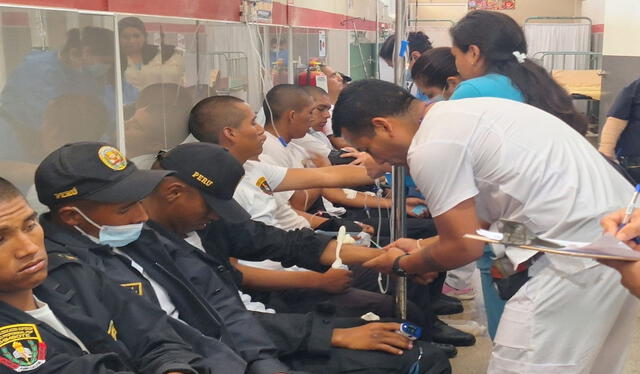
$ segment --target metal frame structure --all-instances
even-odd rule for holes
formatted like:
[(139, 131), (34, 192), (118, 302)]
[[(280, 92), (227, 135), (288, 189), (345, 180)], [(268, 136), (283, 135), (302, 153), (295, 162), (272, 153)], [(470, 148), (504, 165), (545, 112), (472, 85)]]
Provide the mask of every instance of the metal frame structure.
[[(405, 182), (406, 168), (403, 166), (394, 166), (392, 170), (392, 203), (393, 207), (391, 217), (391, 239), (392, 241), (406, 236), (406, 229), (405, 219), (406, 215), (405, 194)], [(397, 85), (404, 87), (406, 83), (405, 78), (406, 61), (404, 56), (400, 56), (399, 52), (403, 41), (406, 40), (408, 21), (408, 7), (405, 0), (396, 0), (395, 36), (394, 59), (394, 80)], [(407, 281), (406, 277), (398, 277), (396, 281), (395, 297), (396, 311), (396, 317), (406, 319), (407, 317)]]

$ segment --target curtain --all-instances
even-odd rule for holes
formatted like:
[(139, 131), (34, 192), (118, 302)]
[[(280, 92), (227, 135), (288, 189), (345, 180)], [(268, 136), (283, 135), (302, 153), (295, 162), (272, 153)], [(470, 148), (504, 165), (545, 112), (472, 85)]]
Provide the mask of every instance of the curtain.
[[(591, 25), (584, 23), (526, 23), (524, 29), (526, 39), (528, 46), (528, 57), (533, 58), (539, 52), (590, 52)], [(565, 56), (548, 56), (544, 57), (541, 63), (547, 70), (580, 70), (589, 68), (589, 57), (583, 56), (567, 55)]]

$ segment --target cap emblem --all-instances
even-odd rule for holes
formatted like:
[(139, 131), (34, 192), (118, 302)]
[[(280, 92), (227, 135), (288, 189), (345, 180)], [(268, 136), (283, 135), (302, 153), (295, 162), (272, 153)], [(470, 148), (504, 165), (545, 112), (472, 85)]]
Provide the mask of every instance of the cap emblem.
[(102, 146), (98, 151), (98, 155), (101, 161), (108, 167), (113, 170), (118, 171), (125, 169), (127, 165), (127, 161), (120, 151), (113, 147), (109, 146)]
[(78, 195), (78, 192), (77, 187), (73, 187), (72, 189), (58, 193), (55, 193), (54, 196), (55, 199), (62, 199)]
[(207, 187), (211, 187), (214, 183), (214, 181), (208, 178), (196, 171), (192, 174), (192, 177)]

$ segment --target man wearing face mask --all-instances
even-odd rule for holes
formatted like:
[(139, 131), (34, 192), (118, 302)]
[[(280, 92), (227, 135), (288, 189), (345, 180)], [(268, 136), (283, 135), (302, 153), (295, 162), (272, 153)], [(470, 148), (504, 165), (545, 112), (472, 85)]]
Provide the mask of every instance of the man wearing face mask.
[[(225, 374), (243, 374), (248, 364), (218, 337), (229, 335), (224, 329), (217, 330), (215, 338), (209, 336), (183, 322), (188, 319), (178, 315), (164, 288), (150, 280), (144, 270), (119, 249), (138, 239), (147, 216), (139, 201), (152, 191), (170, 171), (156, 171), (140, 170), (116, 149), (104, 143), (84, 142), (69, 144), (57, 149), (45, 158), (36, 171), (35, 184), (39, 200), (51, 210), (39, 218), (45, 233), (45, 245), (50, 255), (59, 258), (82, 262), (101, 272), (107, 273), (108, 278), (121, 280), (116, 283), (168, 311), (168, 321), (180, 336), (192, 346), (194, 351), (212, 361), (221, 363)], [(70, 299), (85, 282), (67, 264), (50, 268), (49, 277), (57, 282), (61, 289), (68, 289)], [(105, 267), (104, 257), (127, 265), (116, 270)]]

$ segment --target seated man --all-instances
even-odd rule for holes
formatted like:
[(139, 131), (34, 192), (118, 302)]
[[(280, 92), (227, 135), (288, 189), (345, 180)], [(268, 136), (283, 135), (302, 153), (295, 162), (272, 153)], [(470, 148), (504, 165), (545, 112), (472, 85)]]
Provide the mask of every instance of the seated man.
[[(200, 101), (192, 110), (189, 123), (191, 131), (198, 140), (219, 144), (227, 148), (232, 155), (243, 164), (246, 173), (237, 188), (234, 197), (251, 215), (253, 219), (288, 230), (300, 228), (289, 224), (295, 221), (291, 216), (300, 217), (286, 204), (279, 204), (273, 196), (274, 192), (295, 188), (348, 186), (372, 182), (362, 167), (344, 166), (317, 168), (283, 168), (255, 160), (262, 149), (264, 129), (255, 123), (255, 116), (248, 105), (240, 99), (228, 96), (215, 96)], [(248, 267), (258, 265), (242, 262), (238, 267), (243, 273), (243, 284), (248, 288), (263, 290), (280, 290), (276, 295), (272, 295), (271, 303), (277, 303), (282, 297), (287, 302), (283, 309), (300, 312), (305, 309), (286, 309), (286, 307), (308, 308), (315, 303), (309, 303), (309, 298), (317, 302), (329, 298), (335, 303), (347, 308), (344, 312), (351, 313), (360, 310), (356, 307), (359, 301), (369, 308), (376, 304), (387, 305), (392, 301), (380, 295), (376, 273), (356, 267), (354, 283), (359, 290), (350, 289), (346, 294), (332, 296), (317, 290), (313, 283), (323, 285), (333, 293), (344, 290), (347, 286), (333, 270), (323, 275), (304, 272), (287, 272), (259, 271)], [(412, 303), (408, 303), (408, 319), (426, 327), (431, 337), (438, 343), (469, 345), (475, 343), (473, 336), (453, 329), (436, 319), (430, 311), (430, 292), (423, 287), (410, 283), (410, 295), (419, 307)], [(261, 263), (259, 267), (274, 270), (283, 270), (279, 263)], [(389, 306), (374, 309), (378, 314), (388, 315)], [(313, 220), (322, 220), (326, 218), (313, 216)], [(304, 288), (304, 290), (283, 290), (292, 288)], [(374, 291), (373, 295), (362, 290)]]
[[(3, 356), (0, 360), (0, 374), (35, 370), (39, 373), (142, 373), (165, 374), (221, 372), (212, 366), (205, 365), (201, 357), (193, 353), (191, 347), (183, 342), (169, 325), (164, 312), (106, 279), (104, 275), (84, 265), (72, 256), (60, 253), (48, 257), (45, 249), (42, 229), (37, 221), (36, 214), (29, 206), (16, 187), (0, 177), (0, 247), (1, 259), (0, 332)], [(51, 268), (64, 267), (71, 269), (76, 282), (73, 288), (65, 288), (52, 279), (47, 279), (47, 266)]]
[[(264, 109), (267, 114), (265, 129), (266, 139), (263, 146), (263, 152), (259, 157), (261, 162), (288, 168), (301, 168), (307, 166), (324, 166), (330, 163), (322, 156), (311, 155), (303, 148), (296, 144), (292, 143), (292, 139), (299, 139), (305, 136), (311, 124), (312, 114), (317, 105), (312, 98), (302, 87), (282, 84), (272, 88), (266, 95)], [(389, 217), (383, 217), (382, 223), (378, 225), (378, 209), (385, 212), (387, 208), (391, 208), (391, 199), (372, 196), (359, 192), (352, 196), (347, 194), (341, 189), (329, 189), (279, 193), (275, 195), (281, 202), (290, 201), (291, 205), (299, 210), (304, 211), (322, 195), (332, 203), (336, 203), (351, 208), (356, 208), (363, 213), (358, 215), (354, 219), (373, 225), (379, 226), (383, 236), (389, 236)], [(407, 220), (408, 236), (413, 237), (429, 237), (437, 234), (433, 225), (429, 220), (416, 220), (411, 218)], [(423, 203), (420, 199), (408, 199), (407, 204), (407, 212), (411, 212), (417, 205)], [(370, 218), (365, 214), (363, 208), (372, 208), (369, 215), (376, 216)]]
[[(332, 263), (335, 258), (335, 246), (304, 238), (302, 246), (287, 245), (286, 241), (303, 235), (296, 233), (285, 236), (261, 226), (232, 222), (245, 220), (248, 216), (230, 199), (242, 173), (242, 168), (237, 162), (221, 169), (220, 178), (209, 178), (213, 157), (206, 153), (202, 156), (208, 160), (199, 172), (191, 168), (189, 175), (166, 176), (154, 190), (171, 202), (171, 214), (159, 223), (149, 222), (154, 230), (141, 227), (148, 217), (139, 200), (151, 192), (148, 182), (136, 177), (136, 168), (114, 148), (101, 143), (76, 143), (61, 148), (45, 159), (36, 173), (36, 186), (41, 201), (51, 207), (51, 213), (41, 217), (51, 252), (68, 251), (94, 266), (105, 271), (112, 279), (160, 305), (168, 314), (196, 328), (208, 336), (220, 338), (231, 346), (249, 365), (247, 373), (292, 372), (277, 357), (284, 359), (292, 366), (304, 369), (328, 365), (333, 372), (360, 370), (367, 373), (382, 372), (404, 372), (415, 362), (421, 347), (425, 353), (419, 362), (426, 372), (449, 372), (448, 363), (431, 347), (418, 344), (414, 347), (405, 339), (394, 332), (398, 324), (375, 324), (344, 329), (332, 329), (334, 322), (331, 316), (262, 314), (260, 324), (247, 312), (238, 296), (230, 270), (186, 242), (184, 237), (172, 232), (186, 233), (207, 227), (210, 220), (217, 218), (217, 211), (224, 212), (228, 221), (222, 229), (230, 237), (218, 236), (220, 244), (238, 245), (235, 256), (262, 259), (272, 256), (276, 260), (316, 268)], [(346, 247), (342, 250), (345, 263), (359, 263), (373, 256), (380, 251)], [(361, 349), (378, 349), (397, 354), (406, 349), (411, 349), (396, 359), (387, 354), (331, 348), (338, 347)], [(251, 240), (258, 241), (263, 247), (247, 246)], [(63, 193), (71, 186), (76, 187), (74, 193)], [(58, 281), (63, 284), (71, 282), (62, 276)], [(205, 240), (207, 248), (218, 243)], [(307, 253), (297, 253), (304, 246)], [(178, 147), (202, 145), (198, 143)], [(216, 212), (207, 202), (216, 206)], [(190, 182), (181, 182), (182, 177)]]

